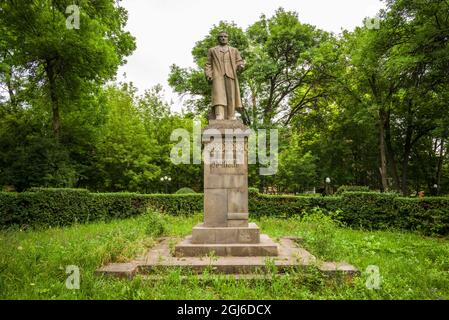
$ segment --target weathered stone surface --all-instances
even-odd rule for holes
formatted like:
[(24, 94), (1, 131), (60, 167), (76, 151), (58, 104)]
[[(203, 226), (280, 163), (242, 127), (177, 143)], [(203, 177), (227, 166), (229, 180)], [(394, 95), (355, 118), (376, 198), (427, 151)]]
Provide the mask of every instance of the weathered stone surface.
[(248, 227), (248, 220), (236, 220), (228, 219), (227, 225), (229, 226), (227, 227)]
[(112, 263), (105, 266), (97, 270), (96, 269), (96, 274), (99, 275), (103, 275), (121, 277), (125, 277), (129, 278), (133, 277), (136, 272), (138, 268), (138, 263), (134, 262), (129, 262), (131, 263)]
[(192, 243), (192, 237), (188, 236), (180, 243), (175, 248), (175, 257), (195, 257), (208, 255), (212, 254), (218, 256), (276, 256), (278, 249), (276, 244), (266, 235), (260, 235), (260, 242), (256, 243), (249, 243), (241, 244), (243, 243), (211, 244), (196, 244)]
[(192, 238), (191, 242), (194, 244), (215, 244), (238, 243), (259, 243), (260, 239), (260, 233), (259, 229), (256, 224), (251, 223), (241, 227), (208, 227), (203, 224), (200, 224), (193, 228), (192, 233)]
[(239, 228), (238, 231), (238, 238), (237, 242), (240, 243), (259, 243), (260, 239), (259, 228), (253, 228), (250, 227), (246, 228)]
[(247, 220), (248, 218), (248, 212), (232, 212), (228, 213), (228, 220)]
[(217, 175), (242, 175), (246, 176), (247, 170), (247, 165), (245, 164), (233, 164), (229, 165), (225, 164), (219, 164), (217, 165), (213, 164), (209, 165), (205, 164), (205, 168), (207, 165), (210, 169), (210, 174)]
[[(219, 230), (215, 231), (215, 244), (237, 243), (238, 243), (237, 239), (238, 239), (239, 232), (238, 228), (232, 228), (226, 227)], [(212, 232), (214, 231), (210, 231), (208, 232)]]
[[(247, 176), (245, 175), (240, 175), (232, 174), (228, 175), (212, 174), (205, 174), (204, 179), (204, 189), (231, 189), (246, 188), (248, 187)], [(209, 166), (205, 165), (204, 167), (206, 172), (208, 170)]]
[(200, 244), (209, 243), (216, 243), (216, 233), (211, 229), (217, 229), (214, 227), (194, 227), (192, 231), (192, 243)]
[(205, 226), (214, 227), (227, 227), (227, 189), (204, 189), (204, 222)]
[[(230, 219), (230, 215), (232, 215), (236, 213), (247, 213), (248, 211), (248, 193), (247, 188), (240, 188), (236, 189), (232, 189), (228, 190), (227, 196), (228, 198), (227, 208), (228, 212), (227, 218)], [(235, 217), (231, 218), (235, 220)]]
[(323, 263), (319, 265), (319, 269), (323, 272), (330, 273), (338, 273), (338, 272), (346, 274), (359, 274), (359, 270), (353, 266), (347, 263), (343, 262), (323, 262)]
[(215, 129), (219, 130), (224, 133), (224, 130), (229, 129), (240, 129), (243, 131), (241, 132), (246, 132), (247, 137), (248, 133), (249, 128), (242, 123), (241, 121), (237, 120), (209, 120), (209, 124), (203, 129), (206, 130), (211, 129)]

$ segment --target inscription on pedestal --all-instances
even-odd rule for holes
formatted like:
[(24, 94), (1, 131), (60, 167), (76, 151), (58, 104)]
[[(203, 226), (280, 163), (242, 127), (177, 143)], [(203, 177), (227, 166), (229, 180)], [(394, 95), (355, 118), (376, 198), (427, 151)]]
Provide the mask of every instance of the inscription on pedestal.
[[(248, 226), (248, 194), (247, 189), (248, 185), (247, 180), (248, 165), (247, 156), (247, 139), (248, 134), (244, 131), (240, 130), (236, 136), (229, 136), (230, 131), (229, 128), (223, 128), (220, 124), (210, 125), (206, 128), (214, 133), (213, 139), (204, 141), (205, 149), (204, 180), (204, 217), (205, 226), (210, 227), (215, 226), (244, 227)], [(243, 124), (236, 122), (229, 122), (230, 126), (234, 125), (241, 128)]]

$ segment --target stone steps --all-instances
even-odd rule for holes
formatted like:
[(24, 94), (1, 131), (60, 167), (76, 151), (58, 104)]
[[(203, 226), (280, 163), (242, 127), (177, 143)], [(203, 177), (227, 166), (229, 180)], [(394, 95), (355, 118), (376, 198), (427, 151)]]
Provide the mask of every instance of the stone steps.
[(261, 234), (257, 243), (201, 243), (203, 244), (192, 243), (192, 236), (188, 236), (175, 247), (174, 255), (177, 257), (196, 257), (208, 255), (241, 257), (270, 256), (276, 256), (278, 251), (277, 245), (266, 235)]
[(170, 248), (170, 243), (173, 239), (166, 238), (149, 251), (145, 256), (131, 262), (119, 264), (119, 263), (110, 264), (98, 270), (96, 274), (131, 278), (136, 274), (161, 276), (157, 273), (165, 274), (166, 270), (181, 270), (187, 273), (200, 274), (207, 272), (215, 274), (240, 275), (258, 275), (270, 272), (280, 273), (294, 269), (299, 270), (303, 268), (317, 268), (325, 274), (335, 275), (340, 272), (351, 277), (355, 274), (359, 273), (356, 268), (346, 263), (322, 262), (317, 259), (306, 250), (298, 246), (296, 242), (290, 238), (283, 238), (279, 239), (277, 256), (254, 256), (250, 257), (226, 256), (174, 257)]

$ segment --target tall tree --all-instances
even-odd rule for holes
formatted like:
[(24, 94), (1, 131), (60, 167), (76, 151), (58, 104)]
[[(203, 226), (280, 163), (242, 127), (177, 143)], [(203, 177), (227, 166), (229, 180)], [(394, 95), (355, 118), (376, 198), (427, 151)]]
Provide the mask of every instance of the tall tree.
[[(76, 10), (66, 10), (74, 3), (69, 0), (54, 1), (50, 0), (5, 0), (0, 3), (0, 30), (6, 30), (6, 45), (1, 45), (0, 59), (3, 65), (7, 64), (6, 73), (10, 72), (20, 66), (27, 67), (27, 76), (43, 90), (51, 106), (53, 136), (59, 139), (61, 131), (61, 110), (78, 98), (80, 92), (88, 88), (91, 82), (100, 84), (115, 76), (118, 66), (125, 62), (124, 58), (132, 52), (135, 47), (134, 38), (124, 29), (127, 19), (127, 12), (121, 7), (117, 6), (115, 0), (78, 0), (79, 16), (79, 27), (67, 27), (67, 19), (71, 20), (70, 14), (77, 14)], [(10, 98), (14, 104), (14, 96), (10, 94)], [(7, 80), (12, 78), (5, 76)]]
[(297, 13), (279, 8), (273, 17), (267, 19), (263, 14), (260, 19), (248, 28), (247, 33), (250, 40), (250, 54), (248, 63), (249, 67), (245, 76), (253, 82), (249, 83), (253, 104), (259, 108), (259, 113), (263, 124), (267, 126), (274, 122), (279, 122), (287, 125), (300, 110), (312, 106), (325, 93), (316, 89), (327, 75), (320, 70), (326, 63), (327, 56), (323, 55), (324, 44), (332, 39), (331, 35), (310, 25), (301, 23)]
[(409, 191), (408, 184), (408, 175), (409, 163), (413, 149), (423, 137), (430, 135), (441, 125), (441, 119), (447, 119), (449, 115), (447, 103), (440, 98), (447, 91), (449, 62), (449, 3), (445, 0), (401, 0), (393, 1), (387, 0), (388, 11), (383, 22), (384, 37), (388, 39), (390, 46), (386, 52), (388, 59), (386, 63), (389, 77), (397, 79), (401, 85), (396, 101), (398, 108), (399, 117), (403, 120), (401, 124), (404, 132), (402, 143), (402, 194), (407, 195)]
[(89, 184), (100, 190), (115, 191), (149, 191), (152, 184), (156, 182), (160, 174), (160, 168), (156, 165), (157, 149), (157, 142), (148, 135), (135, 102), (135, 87), (125, 84), (118, 88), (110, 87), (103, 93), (106, 97), (106, 123), (100, 128), (101, 133), (96, 150), (96, 160), (91, 173)]

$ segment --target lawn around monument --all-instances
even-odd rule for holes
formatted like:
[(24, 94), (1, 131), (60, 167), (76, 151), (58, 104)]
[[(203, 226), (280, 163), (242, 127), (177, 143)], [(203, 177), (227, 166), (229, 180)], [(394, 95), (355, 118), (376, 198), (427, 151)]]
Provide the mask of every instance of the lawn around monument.
[[(353, 284), (325, 278), (313, 270), (292, 272), (285, 275), (275, 275), (263, 280), (227, 280), (211, 274), (200, 280), (192, 276), (181, 278), (178, 270), (164, 272), (159, 280), (147, 279), (143, 276), (136, 276), (133, 280), (101, 277), (94, 274), (97, 268), (109, 262), (126, 262), (142, 254), (155, 243), (154, 239), (160, 236), (182, 237), (190, 233), (192, 226), (203, 220), (201, 214), (174, 217), (153, 212), (127, 219), (76, 225), (67, 227), (38, 230), (9, 230), (0, 232), (0, 299), (449, 299), (449, 242), (447, 238), (426, 237), (411, 232), (354, 230), (340, 226), (316, 210), (312, 210), (304, 219), (294, 217), (286, 219), (262, 217), (255, 221), (265, 232), (275, 239), (281, 236), (300, 236), (304, 238), (303, 244), (312, 254), (324, 259), (351, 263), (362, 271), (361, 275), (354, 278)], [(81, 277), (79, 290), (66, 289), (66, 267), (71, 265), (79, 267)], [(369, 274), (364, 272), (368, 266), (378, 266), (381, 278), (378, 289), (366, 287)]]

